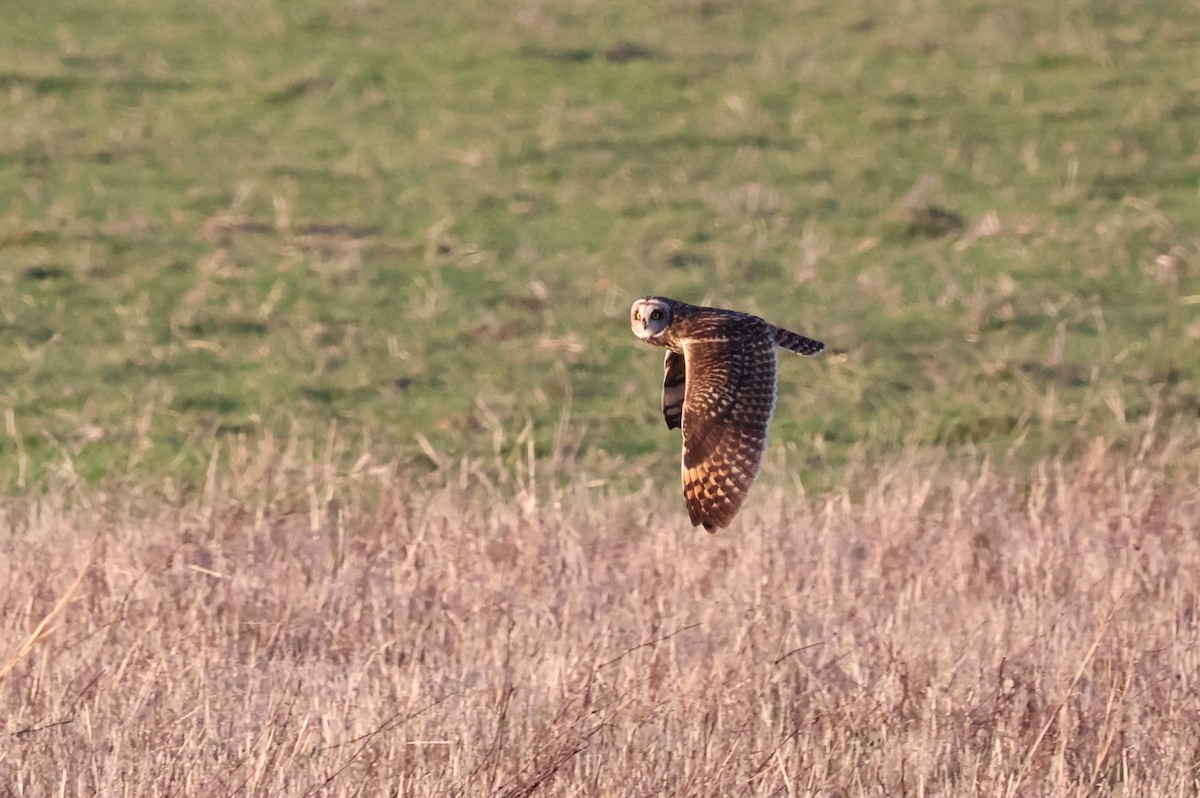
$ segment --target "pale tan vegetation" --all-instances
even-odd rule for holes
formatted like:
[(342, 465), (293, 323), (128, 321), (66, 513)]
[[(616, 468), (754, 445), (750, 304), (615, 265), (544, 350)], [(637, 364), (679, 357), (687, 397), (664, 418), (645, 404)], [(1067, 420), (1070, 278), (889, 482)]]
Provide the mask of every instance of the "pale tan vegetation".
[(190, 499), (49, 489), (41, 496), (5, 501), (0, 518), (1, 795), (400, 795), (404, 796), (867, 795), (1191, 795), (1199, 788), (1200, 494), (1195, 437), (1176, 431), (1117, 446), (1100, 442), (1071, 464), (1046, 459), (1031, 470), (915, 453), (882, 467), (852, 468), (848, 490), (812, 498), (786, 479), (779, 453), (736, 527), (713, 537), (690, 528), (674, 483), (632, 490), (590, 479), (576, 465), (532, 460), (516, 468), (449, 461), (419, 484), (366, 461), (347, 474), (291, 445), (217, 452), (205, 494)]

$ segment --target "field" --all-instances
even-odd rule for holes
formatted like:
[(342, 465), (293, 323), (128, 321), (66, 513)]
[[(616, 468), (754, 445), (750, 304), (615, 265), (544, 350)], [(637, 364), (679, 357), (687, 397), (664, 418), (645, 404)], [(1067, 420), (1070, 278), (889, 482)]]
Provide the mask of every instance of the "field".
[[(10, 502), (3, 522), (23, 543), (5, 545), (0, 634), (14, 648), (48, 615), (47, 635), (0, 680), (7, 717), (0, 762), (5, 795), (596, 795), (969, 795), (990, 796), (1193, 795), (1200, 786), (1198, 617), (1200, 558), (1200, 468), (1173, 486), (1163, 467), (1183, 441), (1146, 436), (1135, 457), (1097, 446), (1073, 466), (1053, 461), (1027, 482), (951, 460), (917, 459), (859, 475), (873, 486), (857, 499), (838, 492), (815, 499), (783, 486), (760, 492), (735, 531), (711, 537), (682, 528), (678, 499), (653, 491), (612, 493), (578, 480), (559, 490), (550, 462), (491, 483), (468, 461), (425, 486), (420, 498), (387, 472), (332, 478), (319, 462), (292, 461), (276, 449), (241, 452), (237, 479), (213, 480), (214, 494), (239, 499), (134, 513), (119, 504), (70, 508), (54, 503)], [(308, 471), (312, 511), (284, 513), (269, 508)]]
[[(451, 4), (436, 12), (413, 3), (124, 2), (101, 5), (58, 0), (15, 10), (0, 37), (0, 272), (0, 484), (22, 491), (65, 471), (88, 482), (152, 476), (185, 490), (199, 488), (214, 450), (243, 436), (355, 436), (360, 454), (428, 469), (417, 435), (439, 451), (492, 456), (496, 426), (517, 432), (527, 424), (543, 456), (565, 414), (585, 430), (579, 455), (592, 464), (615, 458), (658, 469), (664, 438), (654, 426), (659, 360), (629, 337), (625, 313), (633, 297), (653, 293), (747, 309), (828, 341), (834, 356), (786, 367), (775, 441), (804, 447), (796, 465), (816, 487), (829, 487), (857, 448), (879, 456), (912, 446), (1005, 448), (1022, 438), (1029, 456), (1086, 448), (1094, 435), (1123, 440), (1151, 411), (1198, 416), (1200, 93), (1193, 66), (1200, 43), (1200, 10), (1193, 4), (967, 7), (954, 4), (605, 3)], [(930, 205), (958, 216), (927, 218)]]
[[(1200, 8), (1194, 3), (836, 3), (703, 0), (485, 3), (55, 0), (7, 9), (0, 34), (0, 507), (0, 795), (1193, 795), (1200, 789), (1197, 609), (1200, 563)], [(744, 516), (716, 537), (690, 529), (678, 490), (678, 436), (661, 425), (661, 355), (632, 339), (626, 309), (643, 293), (745, 309), (829, 343), (821, 358), (784, 360), (768, 463)]]

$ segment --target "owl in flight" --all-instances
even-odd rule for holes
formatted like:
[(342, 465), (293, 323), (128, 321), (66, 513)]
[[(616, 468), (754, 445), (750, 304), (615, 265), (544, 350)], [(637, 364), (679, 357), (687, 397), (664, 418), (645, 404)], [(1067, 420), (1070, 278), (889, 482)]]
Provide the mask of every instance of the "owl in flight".
[(773, 325), (756, 316), (725, 309), (695, 306), (667, 298), (650, 296), (637, 299), (631, 307), (631, 326), (638, 339), (666, 349), (662, 407), (667, 427), (683, 429), (682, 477), (685, 499), (693, 527), (702, 524), (709, 533), (727, 526), (738, 512), (760, 470), (777, 393), (778, 346), (802, 355), (814, 355), (826, 348), (823, 343)]

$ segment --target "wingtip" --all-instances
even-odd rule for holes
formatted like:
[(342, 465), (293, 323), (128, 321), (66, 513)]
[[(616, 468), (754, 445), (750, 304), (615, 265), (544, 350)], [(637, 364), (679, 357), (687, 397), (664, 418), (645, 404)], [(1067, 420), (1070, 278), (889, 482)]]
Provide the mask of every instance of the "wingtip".
[(778, 345), (795, 353), (805, 356), (812, 356), (818, 354), (826, 349), (825, 343), (782, 328), (776, 328), (775, 340)]
[(705, 531), (711, 534), (715, 534), (717, 530), (725, 526), (719, 520), (704, 516), (698, 511), (689, 506), (689, 513), (691, 522), (694, 527), (703, 527)]
[(818, 354), (826, 350), (827, 345), (822, 341), (801, 336), (803, 340), (803, 344), (801, 349), (796, 351), (805, 356), (810, 356)]

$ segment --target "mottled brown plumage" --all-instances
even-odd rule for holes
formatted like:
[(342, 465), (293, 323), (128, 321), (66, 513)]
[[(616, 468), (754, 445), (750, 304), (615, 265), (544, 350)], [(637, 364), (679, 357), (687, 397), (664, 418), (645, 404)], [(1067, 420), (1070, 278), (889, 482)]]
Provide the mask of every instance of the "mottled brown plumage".
[(692, 525), (702, 525), (710, 532), (728, 525), (741, 508), (760, 469), (777, 392), (777, 345), (807, 356), (823, 351), (823, 343), (775, 326), (758, 317), (724, 309), (695, 306), (662, 297), (642, 297), (631, 307), (631, 327), (640, 340), (668, 349), (664, 364), (663, 412), (667, 427), (683, 429), (682, 479), (684, 493)]

